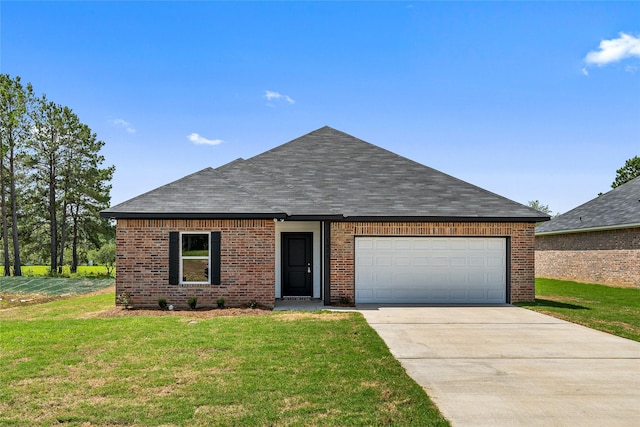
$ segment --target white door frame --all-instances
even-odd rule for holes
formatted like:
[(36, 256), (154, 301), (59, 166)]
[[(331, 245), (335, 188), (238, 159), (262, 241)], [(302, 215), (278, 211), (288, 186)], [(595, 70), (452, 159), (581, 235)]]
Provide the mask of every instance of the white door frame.
[(275, 252), (275, 295), (277, 299), (282, 298), (282, 277), (281, 264), (282, 260), (281, 247), (281, 233), (286, 232), (304, 232), (313, 233), (313, 262), (312, 269), (313, 291), (312, 298), (321, 298), (321, 253), (321, 223), (318, 221), (277, 221), (275, 229), (276, 233)]

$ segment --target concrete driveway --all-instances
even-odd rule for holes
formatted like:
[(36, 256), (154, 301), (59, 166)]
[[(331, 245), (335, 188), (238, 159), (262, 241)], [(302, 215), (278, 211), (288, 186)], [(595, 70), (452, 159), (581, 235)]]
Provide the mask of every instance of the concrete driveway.
[(618, 337), (513, 306), (469, 307), (417, 307), (358, 305), (358, 309), (383, 339), (410, 376), (423, 387), (453, 426), (640, 426), (640, 343)]

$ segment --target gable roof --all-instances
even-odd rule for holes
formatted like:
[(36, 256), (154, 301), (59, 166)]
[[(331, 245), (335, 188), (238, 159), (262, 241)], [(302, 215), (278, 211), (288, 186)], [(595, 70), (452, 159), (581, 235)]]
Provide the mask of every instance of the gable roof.
[(559, 234), (621, 228), (640, 227), (640, 176), (565, 213), (554, 218), (550, 221), (536, 227), (536, 235)]
[(549, 218), (545, 214), (475, 186), (329, 127), (324, 127), (247, 160), (239, 159), (215, 169), (208, 168), (105, 210), (101, 215), (116, 218), (156, 217), (177, 218), (201, 217), (218, 218), (260, 217), (264, 218), (373, 220), (377, 219), (444, 220), (543, 221)]

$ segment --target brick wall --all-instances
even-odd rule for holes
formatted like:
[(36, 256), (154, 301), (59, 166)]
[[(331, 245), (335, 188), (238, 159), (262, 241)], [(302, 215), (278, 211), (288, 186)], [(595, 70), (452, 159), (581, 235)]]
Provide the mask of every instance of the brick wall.
[(331, 224), (331, 301), (337, 301), (342, 297), (348, 297), (353, 301), (355, 297), (355, 236), (472, 236), (495, 237), (511, 237), (511, 289), (510, 298), (511, 302), (526, 301), (533, 301), (535, 294), (535, 286), (534, 225), (529, 223), (485, 223), (481, 222), (441, 223), (375, 223), (363, 222), (359, 223), (335, 222)]
[[(254, 301), (266, 306), (273, 306), (275, 299), (275, 226), (273, 220), (133, 220), (121, 219), (117, 221), (116, 236), (116, 293), (128, 292), (134, 305), (138, 307), (158, 307), (158, 298), (165, 298), (169, 304), (186, 309), (189, 297), (198, 297), (198, 307), (214, 307), (218, 297), (223, 297), (227, 305), (237, 306)], [(331, 301), (338, 301), (343, 295), (354, 301), (355, 287), (354, 268), (355, 236), (464, 236), (511, 237), (511, 302), (528, 301), (534, 299), (534, 242), (533, 223), (368, 223), (333, 222), (331, 226)], [(221, 285), (169, 285), (168, 271), (169, 265), (169, 231), (221, 231)]]
[(591, 283), (599, 283), (613, 285), (627, 285), (640, 286), (640, 228), (623, 229), (587, 232), (568, 234), (537, 236), (535, 240), (536, 246), (536, 277), (542, 277)]
[[(128, 292), (135, 307), (158, 307), (158, 298), (165, 298), (168, 303), (180, 308), (188, 308), (187, 301), (190, 297), (198, 297), (197, 307), (214, 307), (219, 296), (224, 298), (227, 306), (238, 306), (254, 300), (266, 306), (273, 306), (275, 299), (274, 283), (275, 279), (275, 226), (273, 220), (143, 220), (119, 219), (116, 225), (116, 294)], [(221, 231), (221, 285), (169, 285), (169, 231)]]

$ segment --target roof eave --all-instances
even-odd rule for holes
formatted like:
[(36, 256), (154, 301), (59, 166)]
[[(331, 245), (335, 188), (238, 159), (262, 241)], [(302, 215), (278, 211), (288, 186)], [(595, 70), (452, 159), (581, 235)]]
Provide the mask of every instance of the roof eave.
[(537, 236), (546, 236), (551, 235), (570, 234), (588, 232), (603, 231), (623, 229), (630, 228), (636, 228), (640, 227), (640, 223), (631, 223), (627, 224), (623, 224), (607, 226), (588, 227), (584, 228), (570, 229), (555, 230), (539, 232), (534, 233)]
[(518, 217), (520, 216), (508, 217), (504, 216), (498, 217), (468, 216), (343, 216), (342, 221), (378, 222), (382, 221), (385, 222), (490, 222), (535, 223), (543, 221), (548, 221), (550, 217)]
[(288, 214), (284, 212), (258, 213), (207, 213), (185, 212), (163, 213), (155, 212), (115, 212), (106, 210), (99, 213), (102, 217), (114, 219), (273, 219), (293, 221), (324, 221), (347, 222), (509, 222), (534, 223), (549, 220), (549, 217), (491, 217), (469, 216), (374, 216), (369, 215), (359, 216), (351, 216), (336, 214), (312, 214), (304, 215)]
[(99, 216), (114, 219), (280, 219), (287, 219), (287, 213), (205, 213), (191, 212), (187, 213), (183, 212), (169, 213), (128, 212), (118, 212), (102, 211)]

